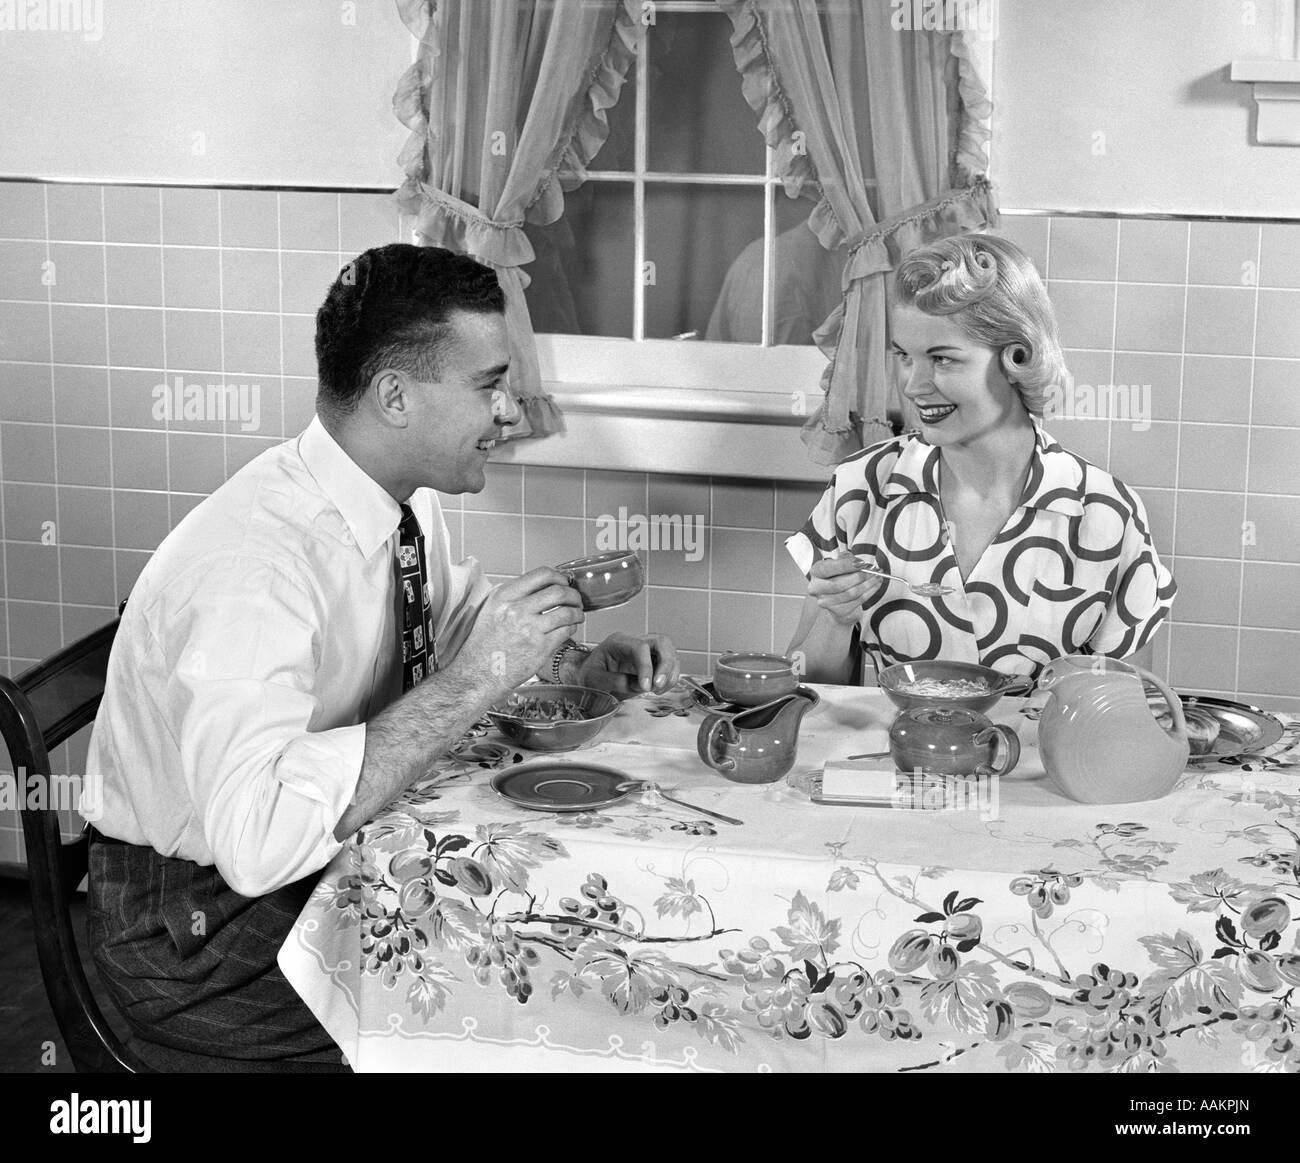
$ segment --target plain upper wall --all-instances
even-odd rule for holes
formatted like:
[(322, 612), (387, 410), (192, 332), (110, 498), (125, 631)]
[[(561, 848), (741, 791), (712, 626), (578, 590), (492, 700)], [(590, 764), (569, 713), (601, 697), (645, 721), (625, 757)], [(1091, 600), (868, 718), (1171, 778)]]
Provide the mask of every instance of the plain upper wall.
[[(392, 95), (416, 44), (390, 0), (167, 0), (78, 0), (67, 7), (91, 13), (91, 31), (0, 30), (0, 103), (6, 121), (0, 139), (0, 176), (117, 181), (395, 188), (402, 178), (396, 158), (408, 134), (392, 112)], [(103, 13), (96, 39), (94, 12)], [(56, 14), (62, 5), (52, 2), (44, 7)]]
[[(81, 9), (103, 14), (97, 40), (77, 31), (0, 31), (0, 107), (7, 111), (0, 141), (0, 176), (119, 181), (394, 188), (402, 179), (396, 159), (407, 134), (391, 111), (392, 92), (416, 45), (391, 0), (79, 0)], [(1300, 217), (1300, 147), (1253, 146), (1251, 86), (1226, 80), (1232, 59), (1275, 59), (1286, 0), (985, 0), (995, 6), (993, 175), (1005, 207), (1124, 212)], [(1095, 153), (1096, 134), (1105, 134), (1105, 154)]]
[[(1253, 145), (1254, 103), (1250, 85), (1227, 80), (1232, 60), (1278, 59), (1288, 0), (1086, 0), (1001, 0), (993, 57), (994, 128), (991, 172), (1003, 207), (1143, 213), (1211, 214), (1300, 218), (1300, 147)], [(1096, 134), (1104, 134), (1104, 154), (1094, 153)]]

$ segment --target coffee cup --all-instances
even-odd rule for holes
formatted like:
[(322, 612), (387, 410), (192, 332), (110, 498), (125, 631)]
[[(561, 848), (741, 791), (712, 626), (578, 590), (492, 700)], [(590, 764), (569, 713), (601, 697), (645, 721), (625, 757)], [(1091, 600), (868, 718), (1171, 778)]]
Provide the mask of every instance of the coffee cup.
[(555, 569), (566, 576), (569, 584), (579, 593), (583, 609), (589, 612), (615, 607), (628, 601), (642, 591), (644, 584), (644, 570), (638, 555), (631, 551), (614, 551), (577, 559), (557, 565)]

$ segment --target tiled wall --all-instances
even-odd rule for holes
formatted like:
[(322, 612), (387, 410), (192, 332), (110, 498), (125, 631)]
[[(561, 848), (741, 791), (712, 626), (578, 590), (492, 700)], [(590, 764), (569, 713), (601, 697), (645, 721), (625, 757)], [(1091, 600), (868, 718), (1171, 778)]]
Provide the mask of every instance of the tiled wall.
[(1149, 425), (1115, 420), (1057, 420), (1050, 426), (1063, 442), (1136, 488), (1148, 507), (1159, 548), (1180, 583), (1170, 626), (1157, 641), (1157, 668), (1183, 689), (1230, 695), (1277, 708), (1300, 710), (1300, 475), (1300, 225), (1210, 221), (1019, 217), (1005, 216), (1001, 232), (1021, 243), (1046, 275), (1072, 374), (1078, 384), (1148, 386)]
[[(109, 619), (156, 544), (202, 497), (264, 448), (301, 430), (314, 409), (313, 313), (340, 264), (367, 246), (400, 238), (400, 225), (387, 196), (0, 184), (0, 598), (0, 669), (13, 673)], [(1232, 694), (1276, 707), (1300, 709), (1292, 660), (1300, 654), (1300, 226), (1007, 216), (1004, 232), (1024, 245), (1048, 276), (1072, 370), (1080, 384), (1150, 384), (1151, 423), (1143, 432), (1120, 420), (1061, 420), (1052, 425), (1064, 443), (1138, 487), (1151, 513), (1159, 547), (1181, 582), (1174, 622), (1158, 641), (1156, 666), (1182, 688)], [(483, 494), (444, 500), (453, 541), (499, 576), (595, 550), (600, 516), (674, 514), (704, 521), (703, 555), (693, 563), (680, 551), (648, 552), (648, 589), (628, 607), (589, 617), (588, 638), (617, 629), (670, 632), (692, 670), (706, 670), (710, 655), (731, 648), (785, 649), (801, 605), (802, 581), (788, 563), (780, 540), (805, 517), (820, 490), (806, 485), (496, 465)], [(182, 384), (257, 384), (259, 423), (156, 418), (156, 386)], [(0, 816), (0, 863), (23, 858), (16, 819)], [(83, 771), (84, 739), (59, 758), (64, 771)]]

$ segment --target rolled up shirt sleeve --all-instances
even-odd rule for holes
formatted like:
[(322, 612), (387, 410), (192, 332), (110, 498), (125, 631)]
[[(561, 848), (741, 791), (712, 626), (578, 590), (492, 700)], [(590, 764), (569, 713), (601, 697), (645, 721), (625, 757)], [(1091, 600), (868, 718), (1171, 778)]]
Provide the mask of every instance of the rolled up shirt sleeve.
[[(848, 549), (848, 536), (847, 527), (837, 520), (837, 479), (832, 479), (801, 529), (785, 540), (787, 550), (799, 570), (808, 578), (814, 564), (821, 559), (834, 556), (838, 548)], [(845, 515), (841, 508), (838, 515), (842, 520)]]
[(168, 602), (162, 651), (171, 673), (165, 688), (167, 722), (173, 723), (184, 777), (218, 871), (239, 894), (261, 896), (323, 868), (341, 847), (332, 832), (354, 794), (364, 757), (365, 723), (316, 731), (321, 702), (313, 693), (321, 657), (320, 628), (325, 622), (312, 594), (270, 562), (237, 559), (225, 562), (202, 578), (203, 601)]
[(1159, 559), (1151, 534), (1145, 507), (1137, 495), (1126, 489), (1123, 493), (1133, 508), (1126, 526), (1110, 601), (1100, 622), (1088, 640), (1087, 652), (1121, 658), (1133, 654), (1151, 641), (1162, 622), (1168, 617), (1178, 588), (1174, 577)]

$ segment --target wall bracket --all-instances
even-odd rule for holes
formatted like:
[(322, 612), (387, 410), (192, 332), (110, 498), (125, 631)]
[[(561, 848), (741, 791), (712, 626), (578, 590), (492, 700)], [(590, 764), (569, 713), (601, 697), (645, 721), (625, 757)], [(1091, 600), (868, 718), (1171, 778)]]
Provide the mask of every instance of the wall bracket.
[(1255, 144), (1300, 146), (1300, 60), (1232, 61), (1230, 75), (1232, 82), (1250, 83), (1257, 108), (1254, 131)]

